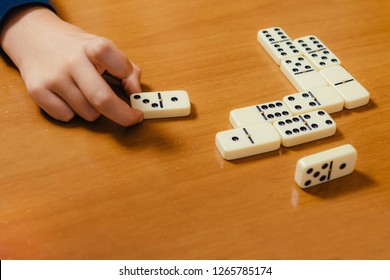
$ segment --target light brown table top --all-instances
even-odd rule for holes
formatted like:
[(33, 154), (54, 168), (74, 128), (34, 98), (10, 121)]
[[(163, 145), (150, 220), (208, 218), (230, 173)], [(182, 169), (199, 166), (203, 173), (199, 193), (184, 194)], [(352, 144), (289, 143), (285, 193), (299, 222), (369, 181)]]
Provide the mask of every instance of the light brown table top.
[[(345, 0), (333, 1), (138, 1), (68, 0), (53, 2), (63, 18), (93, 33), (110, 38), (143, 70), (144, 91), (186, 89), (190, 95), (192, 110), (191, 116), (174, 119), (145, 120), (142, 124), (125, 129), (102, 117), (92, 124), (77, 118), (67, 124), (54, 121), (42, 113), (28, 95), (17, 70), (0, 59), (0, 259), (390, 259), (390, 151), (388, 138), (390, 133), (390, 1)], [(309, 143), (235, 161), (224, 161), (215, 147), (215, 133), (231, 128), (228, 113), (233, 109), (280, 99), (296, 91), (258, 42), (256, 36), (258, 30), (279, 25), (293, 38), (315, 34), (342, 60), (342, 65), (372, 94), (369, 104), (360, 108), (332, 114), (338, 126), (335, 136)], [(301, 157), (347, 143), (353, 144), (359, 154), (355, 172), (349, 176), (306, 190), (300, 189), (293, 180), (296, 162)]]

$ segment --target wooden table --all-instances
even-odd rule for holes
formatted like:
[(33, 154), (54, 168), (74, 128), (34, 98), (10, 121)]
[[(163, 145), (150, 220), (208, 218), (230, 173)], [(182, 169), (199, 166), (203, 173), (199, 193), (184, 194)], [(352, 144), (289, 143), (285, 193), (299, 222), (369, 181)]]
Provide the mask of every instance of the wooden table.
[[(53, 2), (63, 18), (93, 33), (110, 38), (143, 70), (144, 91), (184, 89), (189, 92), (192, 105), (191, 116), (174, 119), (145, 120), (142, 124), (125, 129), (102, 117), (92, 124), (77, 118), (67, 124), (54, 121), (42, 113), (28, 95), (17, 70), (4, 59), (0, 60), (0, 259), (390, 259), (390, 151), (388, 138), (390, 133), (390, 5), (389, 1), (346, 0), (342, 1), (161, 1), (58, 0)], [(239, 160), (225, 161), (218, 152), (214, 142), (216, 133), (230, 128), (229, 113), (232, 109), (280, 99), (296, 91), (258, 42), (256, 36), (257, 30), (279, 25), (293, 38), (311, 34), (317, 35), (342, 60), (343, 66), (372, 93), (370, 103), (363, 107), (332, 114), (338, 126), (335, 136), (305, 144)], [(347, 143), (354, 145), (359, 154), (356, 170), (352, 175), (304, 191), (294, 183), (293, 176), (296, 162), (300, 157)]]

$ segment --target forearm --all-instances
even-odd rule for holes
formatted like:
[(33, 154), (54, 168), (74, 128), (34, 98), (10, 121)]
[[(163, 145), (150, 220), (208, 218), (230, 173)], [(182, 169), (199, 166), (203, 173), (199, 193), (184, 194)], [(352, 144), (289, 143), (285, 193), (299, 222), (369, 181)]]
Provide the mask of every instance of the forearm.
[[(63, 33), (61, 36), (56, 36), (58, 30), (69, 30), (69, 33), (75, 30), (80, 31), (78, 27), (69, 24), (63, 21), (51, 10), (41, 6), (37, 6), (25, 5), (11, 12), (8, 17), (4, 20), (1, 30), (0, 37), (0, 45), (19, 69), (24, 66), (29, 66), (28, 59), (34, 59), (34, 50), (37, 50), (31, 46), (41, 46), (48, 54), (52, 51), (58, 51), (53, 49), (59, 47), (62, 40), (67, 40)], [(47, 42), (50, 40), (58, 40), (55, 42)]]

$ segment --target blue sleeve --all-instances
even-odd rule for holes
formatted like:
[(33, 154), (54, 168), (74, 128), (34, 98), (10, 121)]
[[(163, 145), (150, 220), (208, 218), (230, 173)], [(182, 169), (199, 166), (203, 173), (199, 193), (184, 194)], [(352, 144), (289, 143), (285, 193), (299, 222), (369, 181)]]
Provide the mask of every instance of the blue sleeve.
[(9, 12), (15, 8), (28, 4), (34, 4), (46, 6), (54, 11), (54, 7), (51, 4), (49, 0), (0, 0), (0, 22), (2, 22), (4, 18), (8, 13)]

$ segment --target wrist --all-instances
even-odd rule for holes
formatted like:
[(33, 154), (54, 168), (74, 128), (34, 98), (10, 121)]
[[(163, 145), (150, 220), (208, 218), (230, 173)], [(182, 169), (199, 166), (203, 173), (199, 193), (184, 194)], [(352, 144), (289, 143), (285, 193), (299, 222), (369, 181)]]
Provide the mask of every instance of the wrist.
[(0, 33), (0, 46), (14, 62), (18, 66), (22, 50), (30, 44), (29, 39), (30, 39), (38, 35), (39, 30), (36, 29), (37, 26), (42, 26), (42, 24), (47, 24), (56, 18), (59, 19), (54, 13), (53, 11), (43, 6), (35, 6), (27, 5), (16, 9), (9, 13), (2, 23)]

